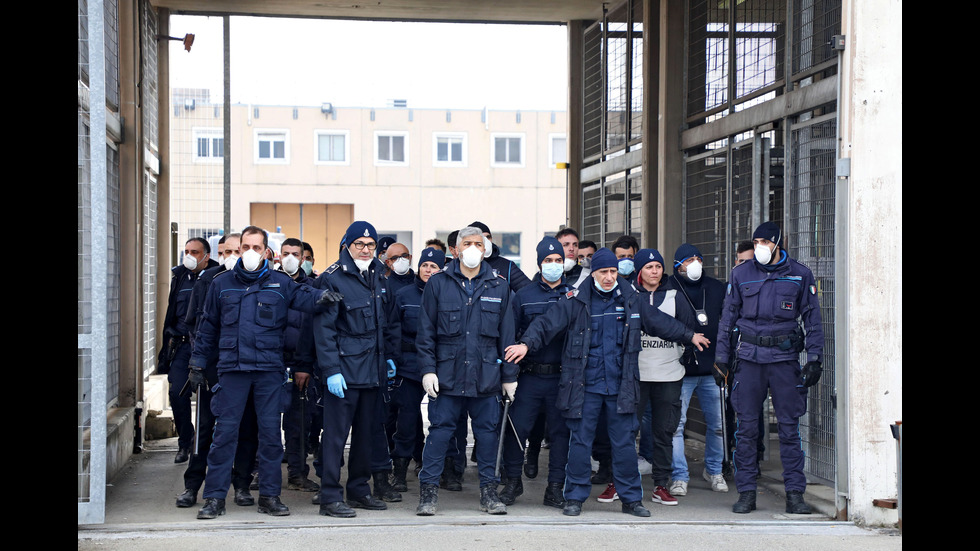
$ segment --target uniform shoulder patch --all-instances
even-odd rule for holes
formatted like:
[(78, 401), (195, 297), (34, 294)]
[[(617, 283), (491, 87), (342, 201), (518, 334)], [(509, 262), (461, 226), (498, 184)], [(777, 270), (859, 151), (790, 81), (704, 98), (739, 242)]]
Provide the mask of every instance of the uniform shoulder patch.
[(332, 274), (334, 272), (340, 267), (340, 263), (339, 262), (335, 262), (324, 271), (324, 273), (328, 274)]
[(727, 285), (726, 294), (731, 295), (732, 293), (732, 287), (731, 283), (728, 283)]
[(565, 298), (570, 299), (578, 295), (579, 290), (577, 289), (572, 289), (565, 293)]
[(812, 284), (809, 287), (809, 293), (810, 291), (811, 295), (815, 295), (817, 294), (817, 290), (816, 285)]

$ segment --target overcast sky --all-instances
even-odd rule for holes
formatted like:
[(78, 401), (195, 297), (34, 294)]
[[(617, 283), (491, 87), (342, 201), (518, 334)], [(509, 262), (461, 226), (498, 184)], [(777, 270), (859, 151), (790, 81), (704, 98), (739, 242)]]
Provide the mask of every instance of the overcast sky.
[[(298, 19), (231, 17), (232, 102), (283, 105), (318, 105), (324, 102), (350, 107), (386, 107), (391, 99), (406, 99), (409, 107), (421, 108), (565, 110), (567, 101), (567, 38), (565, 26), (380, 22)], [(170, 36), (196, 35), (192, 50), (186, 53), (181, 42), (171, 40), (171, 86), (209, 88), (214, 101), (222, 96), (222, 21), (220, 17), (172, 16)]]

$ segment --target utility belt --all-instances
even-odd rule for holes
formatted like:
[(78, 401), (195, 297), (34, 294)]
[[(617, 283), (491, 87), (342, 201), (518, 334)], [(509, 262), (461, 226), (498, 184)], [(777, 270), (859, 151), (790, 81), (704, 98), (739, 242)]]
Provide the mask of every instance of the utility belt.
[(548, 364), (538, 363), (522, 362), (520, 365), (520, 373), (523, 374), (548, 375), (559, 374), (561, 371), (561, 364)]
[(401, 352), (409, 352), (416, 353), (417, 349), (416, 344), (413, 342), (401, 341)]
[(752, 335), (740, 331), (740, 340), (757, 346), (768, 347), (775, 347), (785, 351), (802, 351), (804, 341), (802, 331), (798, 330), (792, 333), (784, 335)]

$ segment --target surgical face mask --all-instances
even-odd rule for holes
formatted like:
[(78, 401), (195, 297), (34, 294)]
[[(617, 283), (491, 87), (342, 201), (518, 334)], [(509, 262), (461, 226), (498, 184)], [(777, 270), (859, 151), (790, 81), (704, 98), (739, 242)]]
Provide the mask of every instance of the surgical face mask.
[(489, 258), (492, 253), (492, 243), (490, 239), (484, 236), (484, 244), (485, 250), (483, 254), (484, 258)]
[(589, 257), (583, 257), (583, 258), (579, 260), (579, 264), (584, 268), (582, 269), (590, 269), (591, 263), (591, 258)]
[(308, 276), (312, 275), (312, 270), (313, 264), (310, 260), (305, 260), (301, 265), (301, 267), (307, 275)]
[(354, 262), (358, 269), (358, 270), (362, 272), (368, 269), (369, 266), (371, 265), (372, 259), (368, 259), (364, 260), (354, 259)]
[(471, 269), (475, 268), (479, 266), (485, 254), (474, 246), (469, 246), (461, 252), (461, 260), (465, 266)]
[(634, 269), (634, 264), (632, 259), (627, 258), (619, 259), (618, 268), (619, 274), (624, 276), (628, 276), (633, 273)]
[(223, 262), (224, 266), (226, 270), (232, 270), (239, 259), (239, 255), (232, 254), (226, 258)]
[(563, 271), (568, 272), (572, 270), (577, 264), (575, 260), (570, 258), (566, 258), (563, 263)]
[(763, 244), (757, 244), (754, 250), (754, 254), (756, 259), (760, 264), (767, 265), (771, 261), (772, 257), (772, 250), (767, 246)]
[(182, 263), (185, 268), (193, 272), (197, 267), (198, 263), (196, 258), (189, 254), (185, 254)]
[(543, 279), (550, 283), (553, 283), (560, 280), (564, 271), (563, 264), (554, 262), (550, 263), (546, 263), (542, 264), (541, 271)]
[(598, 279), (594, 278), (593, 277), (594, 284), (597, 290), (603, 292), (610, 292), (615, 289), (618, 285), (618, 278), (614, 282), (613, 286), (607, 291), (608, 290), (603, 289)]
[(410, 267), (410, 263), (409, 259), (405, 258), (399, 258), (392, 263), (392, 270), (398, 275), (405, 275), (409, 271)]
[(253, 271), (257, 270), (263, 259), (263, 255), (253, 249), (248, 249), (242, 256), (243, 267), (248, 271)]
[(282, 258), (281, 264), (284, 271), (291, 276), (295, 274), (299, 270), (300, 261), (298, 258), (290, 254), (286, 254)]
[(697, 281), (701, 278), (702, 274), (702, 269), (703, 267), (700, 261), (695, 260), (688, 265), (686, 269), (687, 277), (692, 281)]

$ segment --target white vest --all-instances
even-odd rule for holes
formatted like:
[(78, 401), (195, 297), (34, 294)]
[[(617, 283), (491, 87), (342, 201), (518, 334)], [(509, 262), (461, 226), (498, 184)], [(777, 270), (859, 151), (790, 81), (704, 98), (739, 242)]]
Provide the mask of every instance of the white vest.
[[(641, 350), (638, 357), (640, 382), (670, 382), (677, 381), (683, 378), (686, 370), (680, 362), (684, 349), (683, 345), (641, 333)], [(660, 311), (675, 318), (675, 306), (676, 290), (671, 290), (666, 291), (664, 300), (659, 307)], [(649, 293), (649, 299), (653, 305), (653, 293)]]

